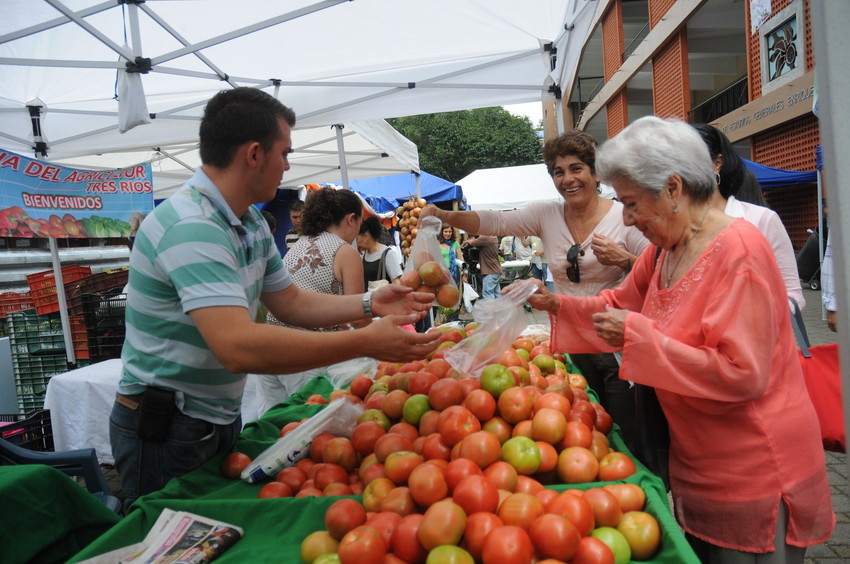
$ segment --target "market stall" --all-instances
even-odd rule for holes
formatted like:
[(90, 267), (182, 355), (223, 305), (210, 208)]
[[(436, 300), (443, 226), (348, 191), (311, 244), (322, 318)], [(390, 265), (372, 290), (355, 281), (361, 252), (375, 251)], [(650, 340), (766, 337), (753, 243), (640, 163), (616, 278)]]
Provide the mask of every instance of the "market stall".
[[(78, 562), (141, 541), (164, 508), (187, 511), (236, 525), (245, 529), (245, 536), (217, 560), (221, 562), (298, 561), (301, 541), (310, 533), (325, 528), (323, 518), (325, 510), (339, 497), (256, 499), (261, 485), (223, 478), (219, 469), (222, 457), (216, 457), (189, 474), (169, 482), (163, 490), (141, 498), (132, 512), (120, 523), (74, 557), (70, 562)], [(329, 395), (332, 389), (328, 381), (320, 377), (311, 381), (299, 392), (245, 428), (235, 449), (254, 458), (276, 441), (281, 427), (287, 423), (314, 415), (322, 409), (322, 405), (305, 405), (307, 398), (314, 394)], [(647, 512), (656, 517), (662, 527), (662, 550), (647, 563), (699, 563), (670, 512), (665, 491), (661, 481), (635, 460), (639, 471), (622, 482), (639, 484), (647, 493)], [(611, 435), (612, 444), (619, 450), (627, 452), (616, 429)], [(602, 483), (577, 485), (578, 489), (586, 489)], [(553, 488), (562, 492), (568, 486), (560, 485)]]

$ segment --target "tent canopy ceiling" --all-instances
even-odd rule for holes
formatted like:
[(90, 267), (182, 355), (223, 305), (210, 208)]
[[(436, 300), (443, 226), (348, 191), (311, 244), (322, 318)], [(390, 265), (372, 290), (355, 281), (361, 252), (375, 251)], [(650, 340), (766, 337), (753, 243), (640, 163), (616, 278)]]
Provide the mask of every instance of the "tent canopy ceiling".
[[(412, 196), (417, 195), (417, 175), (412, 173), (401, 174), (360, 179), (351, 181), (351, 189), (358, 192), (368, 199), (368, 197), (382, 198), (392, 204), (394, 209), (400, 206)], [(458, 200), (460, 209), (466, 209), (466, 200), (461, 187), (446, 180), (423, 171), (419, 175), (419, 195), (430, 203)]]
[(770, 189), (790, 187), (796, 185), (817, 183), (817, 171), (795, 171), (780, 169), (757, 163), (746, 159), (742, 159), (745, 165), (750, 171), (754, 173), (762, 188), (766, 190)]
[[(28, 106), (43, 106), (40, 127), (49, 160), (110, 153), (188, 150), (197, 140), (198, 121), (207, 100), (220, 89), (236, 86), (257, 86), (274, 95), (297, 112), (297, 129), (409, 115), (554, 99), (559, 87), (570, 82), (597, 3), (593, 0), (354, 0), (241, 0), (146, 1), (141, 3), (88, 0), (4, 0), (0, 8), (0, 147), (31, 156), (36, 144)], [(139, 109), (151, 122), (118, 133), (118, 110)], [(144, 91), (116, 102), (116, 84), (126, 79), (137, 79)], [(128, 65), (144, 73), (124, 73)]]

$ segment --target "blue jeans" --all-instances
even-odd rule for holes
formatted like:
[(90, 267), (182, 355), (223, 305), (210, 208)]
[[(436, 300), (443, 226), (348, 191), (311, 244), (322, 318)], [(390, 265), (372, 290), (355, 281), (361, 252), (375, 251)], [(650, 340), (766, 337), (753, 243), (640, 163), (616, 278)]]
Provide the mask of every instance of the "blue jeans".
[(488, 298), (493, 299), (499, 298), (499, 284), (500, 274), (488, 274), (482, 276), (482, 297), (486, 299)]
[(162, 489), (169, 480), (190, 472), (217, 454), (231, 450), (237, 439), (241, 428), (241, 416), (229, 425), (219, 425), (188, 416), (175, 409), (166, 440), (161, 443), (139, 439), (136, 431), (140, 414), (139, 409), (134, 410), (115, 402), (110, 418), (110, 440), (112, 452), (126, 498), (124, 504), (125, 510), (140, 496)]

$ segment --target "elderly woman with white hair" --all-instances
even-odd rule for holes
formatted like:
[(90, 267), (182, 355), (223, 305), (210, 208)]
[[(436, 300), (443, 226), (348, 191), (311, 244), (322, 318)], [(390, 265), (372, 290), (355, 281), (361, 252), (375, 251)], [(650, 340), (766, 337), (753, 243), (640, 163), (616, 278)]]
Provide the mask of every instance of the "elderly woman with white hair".
[(806, 547), (827, 541), (835, 525), (817, 418), (804, 384), (787, 308), (785, 287), (768, 241), (751, 223), (725, 215), (710, 204), (716, 180), (707, 148), (694, 129), (681, 121), (646, 117), (633, 123), (599, 149), (596, 164), (600, 179), (614, 187), (623, 206), (623, 223), (636, 226), (651, 242), (620, 287), (603, 291), (596, 297), (577, 298), (550, 294), (542, 283), (529, 301), (552, 316), (552, 348), (592, 353), (623, 349), (622, 379), (654, 387), (670, 425), (670, 481), (676, 517), (705, 563), (803, 562)]

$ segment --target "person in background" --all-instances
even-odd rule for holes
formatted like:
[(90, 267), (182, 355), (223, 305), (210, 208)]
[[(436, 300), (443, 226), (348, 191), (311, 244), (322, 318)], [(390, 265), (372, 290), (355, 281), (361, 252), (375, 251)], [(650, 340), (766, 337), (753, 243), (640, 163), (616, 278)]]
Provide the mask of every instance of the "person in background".
[[(242, 427), (240, 408), (247, 373), (281, 374), (301, 371), (362, 356), (402, 362), (423, 358), (437, 346), (438, 335), (413, 334), (398, 327), (420, 318), (429, 308), (432, 297), (395, 284), (369, 294), (332, 296), (299, 289), (291, 280), (267, 224), (254, 204), (273, 199), (288, 164), (295, 113), (260, 89), (241, 87), (218, 92), (207, 104), (199, 127), (201, 165), (186, 184), (158, 207), (141, 224), (130, 259), (126, 333), (122, 354), (122, 373), (110, 419), (110, 443), (128, 507), (139, 496), (161, 489), (166, 483), (231, 450)], [(278, 318), (292, 325), (336, 325), (376, 314), (383, 318), (358, 331), (330, 333), (300, 331), (254, 322), (260, 300)]]
[[(295, 285), (302, 289), (332, 295), (343, 295), (362, 294), (365, 290), (361, 257), (352, 244), (359, 234), (362, 218), (363, 205), (358, 196), (349, 190), (326, 187), (309, 193), (303, 209), (301, 237), (286, 254), (283, 261)], [(352, 328), (349, 324), (330, 327), (305, 326), (315, 330), (339, 330)], [(356, 326), (365, 325), (370, 321), (365, 318), (357, 321)], [(279, 323), (272, 314), (268, 316), (269, 323)]]
[[(765, 236), (770, 243), (784, 280), (788, 299), (795, 301), (802, 312), (806, 304), (801, 285), (795, 254), (788, 233), (778, 215), (770, 209), (738, 200), (735, 196), (744, 182), (748, 171), (736, 153), (727, 137), (715, 127), (705, 124), (694, 126), (706, 145), (712, 160), (717, 188), (711, 199), (713, 206), (733, 217), (742, 218), (756, 226)], [(788, 305), (792, 311), (794, 305)]]
[(835, 290), (835, 286), (832, 243), (831, 241), (832, 231), (827, 236), (827, 243), (825, 248), (823, 262), (821, 267), (822, 289), (822, 302), (826, 312), (826, 319), (828, 327), (832, 332), (837, 332), (837, 302)]
[(285, 238), (285, 242), (287, 250), (291, 249), (300, 238), (302, 226), (301, 220), (304, 206), (304, 201), (297, 200), (290, 203), (289, 213), (293, 228), (288, 231)]
[[(470, 232), (486, 234), (510, 233), (520, 236), (537, 236), (542, 239), (554, 279), (555, 290), (559, 293), (574, 296), (594, 296), (604, 289), (616, 287), (623, 281), (637, 257), (649, 243), (636, 228), (624, 226), (621, 218), (623, 204), (600, 196), (595, 166), (597, 142), (589, 134), (574, 130), (544, 143), (543, 157), (561, 201), (534, 203), (523, 209), (508, 211), (448, 211), (427, 205), (419, 216), (435, 215), (445, 222)], [(619, 379), (619, 360), (611, 353), (577, 354), (570, 350), (552, 348), (553, 352), (568, 353), (599, 397), (601, 403), (620, 426), (627, 445), (632, 446), (635, 422), (635, 404), (634, 391), (628, 382)]]
[(277, 226), (277, 221), (273, 214), (266, 210), (262, 210), (261, 213), (263, 217), (266, 221), (273, 236), (275, 234)]
[(531, 261), (532, 255), (531, 245), (528, 238), (524, 236), (514, 236), (510, 235), (502, 238), (500, 245), (500, 254), (507, 260), (520, 260)]
[(797, 354), (782, 278), (769, 243), (752, 224), (726, 215), (711, 203), (716, 187), (712, 162), (700, 135), (687, 123), (650, 116), (638, 119), (601, 147), (596, 161), (600, 177), (615, 188), (623, 207), (622, 222), (635, 226), (653, 242), (621, 285), (592, 297), (560, 296), (547, 292), (541, 283), (529, 303), (551, 313), (553, 343), (555, 347), (587, 352), (623, 350), (622, 378), (654, 387), (670, 427), (670, 479), (674, 514), (702, 562), (712, 564), (775, 562), (803, 564), (806, 548), (827, 541), (835, 525), (817, 415), (808, 396)]
[(545, 255), (542, 240), (538, 237), (534, 236), (530, 236), (527, 238), (531, 251), (531, 256), (530, 260), (531, 264), (531, 275), (538, 280), (544, 280)]
[(496, 236), (487, 236), (475, 235), (471, 234), (465, 243), (479, 249), (479, 268), (481, 276), (481, 295), (482, 299), (495, 299), (499, 298), (499, 281), (502, 274), (501, 264), (499, 260), (499, 244)]
[[(403, 273), (402, 266), (403, 260), (396, 247), (389, 246), (380, 242), (384, 237), (385, 230), (376, 216), (370, 216), (362, 222), (357, 240), (357, 247), (363, 253), (362, 260), (364, 275), (364, 282), (368, 288), (370, 282), (384, 280), (391, 283), (397, 280)], [(384, 273), (383, 277), (379, 276), (382, 269)]]
[(757, 178), (753, 172), (745, 168), (745, 177), (735, 196), (739, 201), (744, 202), (763, 207), (769, 208), (764, 196), (763, 191)]
[(454, 228), (450, 225), (444, 223), (442, 226), (439, 239), (439, 243), (444, 263), (449, 270), (456, 284), (460, 285), (460, 269), (459, 264), (462, 260), (460, 249), (460, 245), (456, 239)]

